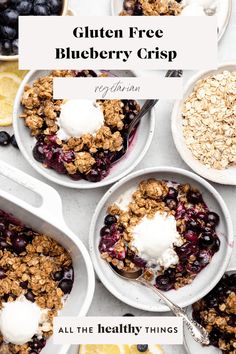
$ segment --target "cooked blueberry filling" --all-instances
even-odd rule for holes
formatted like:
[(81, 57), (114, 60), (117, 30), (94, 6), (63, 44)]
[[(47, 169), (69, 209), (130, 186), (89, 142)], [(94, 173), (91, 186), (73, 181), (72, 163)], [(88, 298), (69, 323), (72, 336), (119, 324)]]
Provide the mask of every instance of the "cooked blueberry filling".
[[(140, 108), (136, 101), (132, 100), (100, 100), (96, 103), (103, 112), (104, 121), (98, 130), (93, 134), (89, 133), (83, 134), (79, 137), (70, 137), (65, 139), (63, 134), (63, 139), (60, 135), (63, 130), (59, 125), (58, 120), (61, 114), (62, 101), (56, 101), (52, 99), (52, 76), (47, 76), (43, 84), (37, 79), (35, 87), (27, 89), (22, 98), (22, 104), (25, 109), (21, 117), (25, 119), (26, 125), (30, 128), (37, 141), (33, 149), (33, 157), (47, 168), (53, 169), (60, 174), (68, 175), (71, 179), (76, 180), (84, 179), (91, 182), (98, 182), (105, 178), (109, 173), (114, 163), (123, 153), (123, 141), (125, 138), (130, 124), (137, 114)], [(66, 72), (66, 73), (58, 71), (50, 74), (56, 76), (64, 75), (82, 77), (94, 77), (98, 75), (92, 70), (84, 70), (82, 71)], [(130, 134), (130, 143), (134, 137), (136, 130)], [(27, 108), (35, 105), (33, 112)], [(44, 97), (48, 97), (48, 90), (50, 90), (50, 99)], [(38, 91), (34, 91), (37, 87)]]
[[(39, 336), (37, 333), (30, 341), (22, 345), (16, 345), (15, 342), (5, 341), (3, 335), (0, 340), (0, 353), (16, 353), (39, 353), (46, 344), (46, 340), (52, 333), (52, 319), (63, 306), (64, 296), (71, 292), (74, 280), (74, 275), (71, 258), (64, 248), (47, 236), (38, 233), (25, 225), (12, 215), (0, 210), (0, 303), (1, 312), (9, 302), (18, 301), (23, 298), (27, 301), (38, 306), (42, 310), (47, 311), (48, 314)], [(45, 323), (50, 327), (45, 328)], [(1, 329), (5, 325), (1, 323)]]
[[(143, 268), (146, 275), (159, 289), (166, 291), (173, 289), (177, 289), (192, 282), (198, 273), (210, 263), (213, 256), (219, 250), (220, 242), (216, 229), (220, 221), (218, 214), (209, 210), (200, 192), (188, 185), (181, 185), (171, 182), (151, 180), (141, 182), (125, 210), (120, 205), (115, 203), (108, 208), (109, 213), (105, 216), (104, 225), (100, 231), (100, 237), (99, 250), (103, 258), (115, 266), (128, 271), (136, 267)], [(171, 252), (173, 259), (173, 252), (175, 252), (173, 263), (169, 266), (165, 264), (166, 256), (157, 268), (155, 262), (143, 258), (141, 252), (134, 247), (134, 235), (135, 225), (142, 223), (146, 216), (153, 219), (160, 210), (164, 213), (174, 216), (176, 224), (176, 228), (182, 242), (175, 243)], [(152, 191), (156, 190), (159, 193), (158, 198)], [(163, 237), (159, 234), (154, 237)]]

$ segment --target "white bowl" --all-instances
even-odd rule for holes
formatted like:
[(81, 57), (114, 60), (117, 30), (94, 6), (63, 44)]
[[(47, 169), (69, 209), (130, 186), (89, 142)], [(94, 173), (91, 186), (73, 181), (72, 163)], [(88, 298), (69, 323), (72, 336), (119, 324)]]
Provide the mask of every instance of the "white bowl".
[(90, 229), (89, 242), (89, 248), (95, 271), (107, 289), (116, 297), (127, 304), (142, 310), (162, 312), (168, 310), (167, 306), (159, 300), (155, 294), (151, 290), (133, 282), (122, 279), (114, 273), (107, 262), (101, 258), (98, 248), (100, 237), (100, 230), (103, 225), (103, 221), (107, 211), (108, 206), (116, 201), (119, 196), (129, 189), (136, 186), (144, 179), (153, 178), (176, 181), (182, 183), (189, 183), (201, 191), (209, 209), (218, 213), (221, 221), (217, 229), (221, 242), (220, 250), (215, 254), (210, 264), (198, 274), (194, 281), (189, 285), (177, 290), (171, 290), (166, 293), (169, 298), (180, 306), (184, 307), (189, 305), (201, 298), (212, 289), (219, 280), (227, 267), (233, 248), (233, 229), (230, 215), (227, 207), (224, 201), (217, 191), (206, 181), (193, 173), (181, 169), (170, 167), (156, 167), (145, 169), (135, 172), (124, 178), (109, 189), (99, 203), (93, 216)]
[[(230, 18), (232, 10), (232, 0), (218, 0), (218, 2), (219, 10), (217, 15), (218, 27), (218, 41), (221, 39), (229, 23)], [(123, 7), (123, 0), (110, 0), (111, 15), (116, 16), (122, 11)]]
[[(201, 353), (202, 354), (222, 354), (222, 351), (219, 349), (211, 345), (212, 346), (203, 346), (195, 341), (185, 326), (184, 327), (184, 344), (186, 349), (189, 354)], [(192, 318), (192, 308), (190, 305), (187, 309), (187, 312), (190, 318)], [(231, 274), (236, 272), (236, 269), (230, 269), (225, 273), (230, 274)]]
[[(47, 234), (63, 246), (71, 254), (74, 270), (74, 282), (72, 290), (62, 310), (60, 311), (59, 316), (84, 316), (86, 315), (92, 301), (95, 287), (95, 280), (93, 268), (87, 249), (80, 240), (66, 225), (63, 217), (62, 206), (62, 202), (60, 196), (53, 188), (13, 167), (1, 161), (0, 168), (0, 174), (3, 175), (37, 194), (41, 197), (42, 203), (40, 207), (34, 207), (24, 201), (17, 198), (9, 193), (0, 190), (0, 209), (11, 213), (21, 220), (25, 224), (30, 226), (36, 231)], [(61, 346), (54, 344), (51, 337), (42, 351), (42, 354), (66, 354), (70, 345)]]
[(194, 87), (198, 81), (210, 75), (218, 73), (224, 70), (235, 71), (236, 69), (236, 63), (226, 63), (219, 66), (218, 70), (207, 71), (203, 71), (199, 72), (190, 79), (187, 83), (184, 89), (183, 95), (183, 99), (176, 102), (173, 108), (171, 122), (172, 133), (175, 145), (180, 155), (185, 162), (187, 164), (197, 173), (203, 177), (214, 182), (222, 184), (232, 185), (236, 185), (236, 166), (223, 170), (218, 170), (213, 168), (209, 168), (204, 165), (194, 158), (191, 152), (186, 145), (182, 127), (182, 118), (181, 111), (183, 103), (187, 96), (192, 92)]
[[(102, 187), (113, 183), (120, 179), (132, 171), (143, 158), (148, 150), (152, 140), (155, 124), (155, 120), (154, 109), (142, 119), (132, 142), (126, 155), (116, 164), (112, 168), (108, 176), (100, 182), (93, 183), (85, 180), (74, 181), (66, 175), (62, 175), (51, 169), (45, 168), (42, 163), (35, 160), (32, 154), (32, 151), (36, 140), (30, 135), (30, 131), (24, 124), (24, 120), (18, 117), (22, 113), (21, 98), (26, 84), (32, 84), (34, 80), (49, 73), (49, 71), (31, 71), (26, 76), (22, 82), (16, 96), (13, 113), (13, 125), (17, 141), (22, 154), (35, 170), (45, 177), (54, 182), (61, 185), (72, 188), (87, 189)], [(145, 101), (137, 101), (142, 105)], [(127, 71), (125, 75), (129, 75)]]

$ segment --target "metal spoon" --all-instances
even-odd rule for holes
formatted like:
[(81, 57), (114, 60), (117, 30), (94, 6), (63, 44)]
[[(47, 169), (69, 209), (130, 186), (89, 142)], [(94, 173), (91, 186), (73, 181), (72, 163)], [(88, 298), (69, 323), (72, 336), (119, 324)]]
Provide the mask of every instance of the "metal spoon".
[[(129, 146), (129, 142), (131, 134), (142, 118), (146, 115), (155, 106), (158, 101), (159, 100), (147, 100), (144, 104), (139, 112), (132, 121), (129, 126), (127, 131), (123, 136), (123, 145), (122, 150), (119, 151), (114, 157), (112, 161), (112, 163), (116, 163), (125, 155), (127, 151)], [(183, 72), (182, 70), (169, 70), (166, 75), (166, 77), (181, 77)]]
[(140, 283), (147, 287), (151, 289), (157, 294), (160, 299), (162, 299), (169, 308), (175, 315), (175, 316), (183, 318), (184, 321), (194, 340), (199, 343), (205, 345), (210, 344), (208, 334), (205, 328), (195, 321), (189, 318), (186, 312), (181, 308), (168, 299), (165, 295), (147, 280), (144, 277), (143, 271), (141, 268), (137, 270), (132, 272), (128, 272), (123, 270), (121, 270), (109, 263), (113, 271), (123, 279), (130, 280)]

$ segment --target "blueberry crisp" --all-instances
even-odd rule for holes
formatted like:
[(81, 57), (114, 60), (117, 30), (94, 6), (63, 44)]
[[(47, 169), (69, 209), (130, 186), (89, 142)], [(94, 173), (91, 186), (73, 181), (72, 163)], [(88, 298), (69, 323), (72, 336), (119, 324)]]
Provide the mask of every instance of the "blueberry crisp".
[[(33, 155), (36, 160), (42, 163), (45, 167), (54, 169), (57, 173), (66, 174), (74, 180), (86, 179), (91, 182), (98, 182), (107, 176), (112, 166), (113, 161), (117, 159), (122, 152), (123, 144), (123, 138), (132, 120), (138, 112), (140, 108), (136, 101), (132, 100), (99, 100), (95, 102), (87, 100), (53, 100), (53, 77), (92, 77), (97, 76), (96, 73), (90, 70), (82, 71), (53, 71), (47, 76), (41, 77), (34, 81), (32, 86), (26, 85), (21, 102), (24, 109), (21, 115), (25, 122), (25, 124), (30, 130), (32, 135), (36, 137), (37, 141), (33, 151)], [(130, 134), (132, 139), (134, 134)]]
[(62, 307), (66, 298), (71, 291), (74, 279), (73, 272), (72, 261), (70, 256), (64, 248), (48, 236), (44, 234), (40, 234), (23, 224), (12, 215), (0, 210), (0, 354), (38, 354), (46, 344), (46, 340), (52, 335), (52, 329), (53, 319)]
[(198, 273), (210, 263), (213, 256), (219, 250), (220, 242), (216, 230), (220, 220), (218, 214), (209, 210), (200, 192), (188, 184), (180, 184), (168, 181), (153, 179), (149, 179), (141, 182), (138, 187), (132, 188), (119, 197), (114, 203), (108, 207), (108, 213), (105, 217), (103, 226), (100, 231), (99, 250), (102, 258), (119, 269), (130, 271), (143, 267), (145, 278), (156, 284), (156, 287), (164, 291), (180, 288), (191, 283)]
[(211, 292), (207, 294), (204, 298), (200, 300), (193, 305), (193, 318), (204, 327), (205, 327), (209, 334), (210, 344), (220, 349), (225, 354), (236, 354), (236, 330), (235, 326), (236, 322), (236, 273), (224, 276)]
[(62, 11), (62, 0), (0, 0), (0, 55), (8, 56), (11, 55), (18, 55), (18, 16), (41, 16), (60, 15)]

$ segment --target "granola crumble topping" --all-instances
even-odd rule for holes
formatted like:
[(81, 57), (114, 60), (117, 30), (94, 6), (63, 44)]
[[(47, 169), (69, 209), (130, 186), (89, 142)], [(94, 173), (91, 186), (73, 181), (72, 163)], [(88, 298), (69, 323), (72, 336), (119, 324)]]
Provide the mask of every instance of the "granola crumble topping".
[[(129, 200), (127, 207), (121, 206), (116, 202), (108, 207), (107, 214), (104, 220), (104, 225), (100, 232), (101, 240), (100, 238), (99, 248), (102, 258), (121, 269), (128, 271), (140, 268), (144, 269), (145, 277), (156, 284), (156, 286), (162, 290), (167, 291), (173, 288), (177, 289), (191, 283), (198, 273), (209, 263), (214, 254), (219, 248), (220, 242), (215, 229), (219, 222), (219, 218), (217, 214), (209, 210), (204, 201), (200, 192), (188, 184), (180, 184), (152, 178), (147, 180), (141, 181)], [(178, 263), (165, 268), (163, 264), (157, 265), (141, 258), (140, 254), (133, 244), (134, 237), (133, 234), (134, 227), (140, 223), (144, 217), (151, 219), (155, 217), (157, 213), (161, 214), (165, 217), (170, 216), (175, 218), (177, 231), (180, 237), (179, 241), (173, 245), (173, 250), (178, 257)], [(156, 237), (162, 237), (159, 233)]]
[(13, 216), (0, 210), (1, 230), (0, 232), (2, 239), (0, 250), (0, 310), (5, 302), (11, 302), (24, 295), (29, 301), (36, 302), (41, 309), (48, 309), (47, 317), (40, 327), (41, 337), (35, 335), (30, 342), (21, 345), (17, 345), (10, 343), (5, 343), (0, 333), (0, 353), (17, 354), (29, 354), (36, 344), (41, 349), (46, 345), (46, 339), (52, 335), (53, 323), (53, 318), (58, 315), (58, 311), (63, 307), (63, 303), (65, 299), (65, 294), (69, 293), (71, 289), (67, 291), (62, 286), (60, 281), (64, 279), (63, 274), (56, 278), (54, 274), (60, 274), (67, 271), (67, 277), (70, 276), (72, 282), (73, 276), (72, 259), (66, 250), (54, 240), (45, 234), (41, 234), (25, 226)]
[[(37, 161), (43, 163), (45, 167), (51, 168), (62, 174), (67, 174), (75, 180), (83, 178), (92, 182), (96, 182), (107, 176), (112, 165), (112, 161), (123, 147), (123, 135), (128, 128), (131, 121), (138, 112), (140, 108), (136, 101), (130, 100), (98, 100), (97, 103), (103, 113), (104, 119), (104, 124), (94, 135), (90, 134), (84, 134), (80, 137), (71, 137), (65, 141), (58, 138), (57, 133), (59, 129), (57, 122), (63, 102), (62, 100), (53, 100), (53, 77), (93, 76), (97, 76), (96, 73), (90, 70), (78, 71), (53, 71), (47, 76), (41, 77), (35, 80), (32, 86), (26, 85), (21, 101), (23, 108), (23, 112), (20, 117), (24, 119), (25, 125), (31, 130), (31, 135), (36, 137), (37, 141), (36, 145), (33, 150), (33, 155)], [(100, 76), (106, 76), (103, 72)]]

